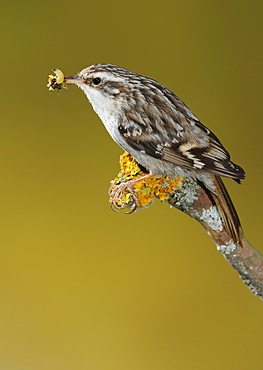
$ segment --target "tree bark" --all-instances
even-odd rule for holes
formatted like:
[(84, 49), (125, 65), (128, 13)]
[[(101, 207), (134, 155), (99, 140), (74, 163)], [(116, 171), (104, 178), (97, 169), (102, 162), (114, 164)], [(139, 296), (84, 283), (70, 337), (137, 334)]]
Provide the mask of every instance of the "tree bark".
[(197, 220), (202, 225), (213, 240), (216, 243), (217, 249), (237, 272), (245, 284), (247, 284), (252, 293), (258, 296), (263, 300), (263, 257), (246, 239), (241, 231), (241, 243), (235, 243), (230, 236), (225, 230), (220, 217), (219, 212), (216, 206), (209, 197), (209, 193), (196, 182), (194, 180), (190, 180), (185, 179), (182, 183), (182, 187), (176, 190), (174, 194), (168, 199), (170, 205), (186, 213)]

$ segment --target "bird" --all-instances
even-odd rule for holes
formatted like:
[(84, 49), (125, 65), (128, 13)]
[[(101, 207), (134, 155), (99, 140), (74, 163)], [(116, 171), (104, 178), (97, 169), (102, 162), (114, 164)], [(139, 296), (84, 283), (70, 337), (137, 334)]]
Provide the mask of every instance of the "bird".
[(231, 199), (221, 177), (231, 178), (240, 184), (245, 177), (245, 171), (239, 166), (230, 160), (230, 155), (214, 133), (204, 126), (183, 101), (170, 90), (153, 79), (130, 71), (124, 68), (105, 63), (100, 63), (89, 66), (76, 75), (65, 77), (65, 81), (76, 85), (83, 90), (94, 110), (100, 118), (111, 137), (119, 146), (133, 156), (138, 164), (144, 169), (146, 175), (138, 179), (129, 181), (120, 185), (115, 195), (115, 199), (125, 187), (133, 193), (133, 185), (137, 182), (151, 176), (166, 176), (170, 178), (180, 177), (193, 179), (197, 181), (206, 189), (218, 208), (225, 227), (235, 242), (239, 242), (241, 226), (239, 218)]

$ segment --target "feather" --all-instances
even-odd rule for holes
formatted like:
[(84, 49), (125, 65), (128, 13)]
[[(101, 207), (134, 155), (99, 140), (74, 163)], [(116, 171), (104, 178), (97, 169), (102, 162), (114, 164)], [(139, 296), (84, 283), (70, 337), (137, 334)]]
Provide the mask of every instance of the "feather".
[(240, 239), (241, 237), (240, 233), (242, 229), (241, 226), (240, 221), (234, 206), (222, 179), (218, 176), (214, 176), (213, 181), (214, 179), (215, 192), (209, 192), (212, 198), (219, 211), (226, 231), (231, 237), (235, 243), (241, 243)]

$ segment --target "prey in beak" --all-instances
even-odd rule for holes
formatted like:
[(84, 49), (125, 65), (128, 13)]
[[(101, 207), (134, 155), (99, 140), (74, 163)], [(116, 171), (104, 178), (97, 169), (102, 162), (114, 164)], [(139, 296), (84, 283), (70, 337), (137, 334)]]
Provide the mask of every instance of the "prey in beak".
[(67, 83), (65, 80), (65, 79), (64, 75), (62, 71), (58, 69), (54, 69), (51, 71), (53, 71), (55, 75), (50, 75), (49, 74), (47, 87), (52, 91), (56, 90), (67, 89)]
[(65, 77), (62, 71), (58, 69), (53, 69), (54, 75), (50, 75), (49, 74), (47, 87), (52, 91), (57, 90), (62, 90), (62, 89), (66, 90), (67, 88), (67, 84), (72, 83), (70, 84), (75, 84), (79, 86), (83, 81), (79, 76), (80, 75), (68, 76), (70, 77)]

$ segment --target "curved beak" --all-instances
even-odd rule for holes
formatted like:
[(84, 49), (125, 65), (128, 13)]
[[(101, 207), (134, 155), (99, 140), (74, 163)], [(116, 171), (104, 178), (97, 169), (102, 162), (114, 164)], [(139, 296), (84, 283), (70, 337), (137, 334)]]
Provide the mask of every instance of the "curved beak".
[(78, 84), (83, 82), (83, 80), (77, 75), (73, 76), (65, 77), (64, 80), (68, 83)]

